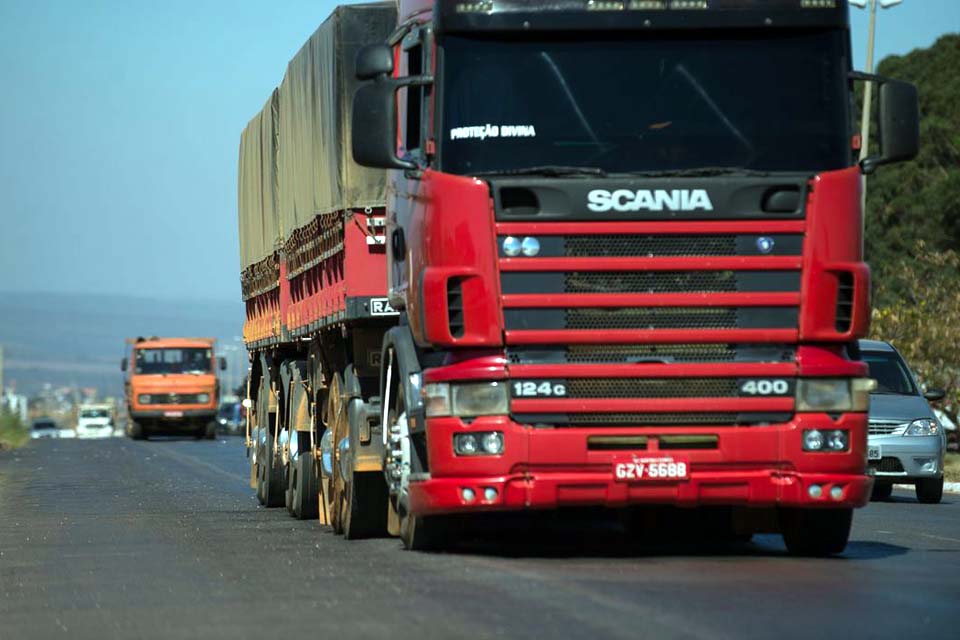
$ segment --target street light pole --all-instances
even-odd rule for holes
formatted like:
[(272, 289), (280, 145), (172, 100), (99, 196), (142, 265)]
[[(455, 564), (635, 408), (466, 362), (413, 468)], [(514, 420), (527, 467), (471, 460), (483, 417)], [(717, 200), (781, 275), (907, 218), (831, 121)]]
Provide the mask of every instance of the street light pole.
[[(870, 74), (874, 73), (874, 51), (876, 16), (878, 3), (882, 9), (890, 8), (902, 2), (902, 0), (850, 0), (850, 4), (862, 9), (869, 7), (869, 20), (866, 62), (866, 73)], [(862, 162), (869, 154), (869, 140), (871, 116), (873, 82), (865, 82), (861, 127), (861, 146), (859, 158)], [(865, 217), (866, 207), (866, 178), (864, 174), (862, 185), (861, 204)]]

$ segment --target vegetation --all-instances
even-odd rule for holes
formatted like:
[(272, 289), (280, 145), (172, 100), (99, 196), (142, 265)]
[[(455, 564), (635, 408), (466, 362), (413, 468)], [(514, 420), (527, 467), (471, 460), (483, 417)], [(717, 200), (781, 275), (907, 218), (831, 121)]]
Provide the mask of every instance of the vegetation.
[(18, 416), (4, 409), (0, 409), (0, 449), (9, 448), (16, 448), (22, 446), (28, 442), (30, 437), (27, 427), (21, 421)]
[(960, 267), (960, 257), (955, 250), (960, 246), (960, 74), (952, 71), (960, 67), (960, 33), (942, 36), (932, 47), (884, 59), (878, 67), (877, 73), (915, 83), (919, 89), (921, 117), (921, 152), (915, 161), (882, 168), (868, 180), (865, 248), (873, 272), (874, 337), (894, 343), (926, 384), (947, 389), (948, 412), (955, 414), (960, 404)]
[(947, 453), (945, 459), (944, 472), (945, 482), (960, 482), (960, 453)]

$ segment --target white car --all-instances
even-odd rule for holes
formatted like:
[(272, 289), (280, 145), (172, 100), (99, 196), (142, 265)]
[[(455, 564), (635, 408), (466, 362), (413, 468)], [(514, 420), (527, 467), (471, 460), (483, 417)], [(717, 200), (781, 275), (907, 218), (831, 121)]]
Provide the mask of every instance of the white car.
[(112, 413), (112, 406), (107, 404), (85, 404), (80, 406), (76, 431), (77, 437), (86, 439), (105, 438), (112, 437), (114, 430)]
[(57, 424), (53, 419), (47, 418), (39, 418), (33, 421), (31, 428), (30, 435), (32, 439), (56, 438), (59, 437), (59, 430)]

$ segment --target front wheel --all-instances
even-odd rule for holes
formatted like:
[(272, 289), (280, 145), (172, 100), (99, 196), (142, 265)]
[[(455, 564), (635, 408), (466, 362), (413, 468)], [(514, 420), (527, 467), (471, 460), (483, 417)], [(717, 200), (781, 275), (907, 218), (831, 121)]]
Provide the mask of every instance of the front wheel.
[(871, 501), (887, 501), (892, 497), (893, 485), (888, 482), (882, 482), (876, 481), (871, 494)]
[(781, 532), (788, 551), (791, 555), (806, 556), (828, 556), (842, 553), (847, 544), (852, 522), (853, 509), (813, 509), (791, 508), (782, 510), (780, 514)]
[(448, 539), (447, 535), (449, 528), (448, 516), (415, 516), (411, 514), (407, 514), (401, 517), (400, 530), (400, 536), (405, 549), (413, 551), (437, 551), (443, 549)]
[(941, 502), (943, 493), (944, 481), (942, 477), (938, 478), (929, 478), (918, 480), (915, 487), (916, 495), (919, 502), (926, 504), (937, 504)]
[(147, 439), (147, 434), (146, 430), (143, 425), (135, 421), (131, 421), (130, 426), (130, 435), (131, 439), (136, 440), (143, 440)]

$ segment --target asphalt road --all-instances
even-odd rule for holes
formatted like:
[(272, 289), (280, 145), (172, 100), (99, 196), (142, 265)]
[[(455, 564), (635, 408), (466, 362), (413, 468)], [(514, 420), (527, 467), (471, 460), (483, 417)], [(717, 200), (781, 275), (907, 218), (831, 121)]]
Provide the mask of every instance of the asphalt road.
[(644, 546), (606, 525), (540, 522), (509, 535), (442, 554), (403, 552), (397, 539), (346, 542), (313, 522), (295, 522), (282, 510), (261, 509), (247, 486), (248, 469), (239, 438), (216, 441), (40, 441), (19, 452), (0, 452), (0, 640), (58, 637), (309, 638), (777, 638), (960, 638), (960, 496), (947, 496), (942, 505), (919, 505), (909, 493), (897, 494), (893, 503), (872, 504), (856, 515), (851, 544), (840, 559), (811, 560), (787, 557), (778, 536), (759, 536), (749, 545), (716, 550), (694, 543), (677, 546)]

